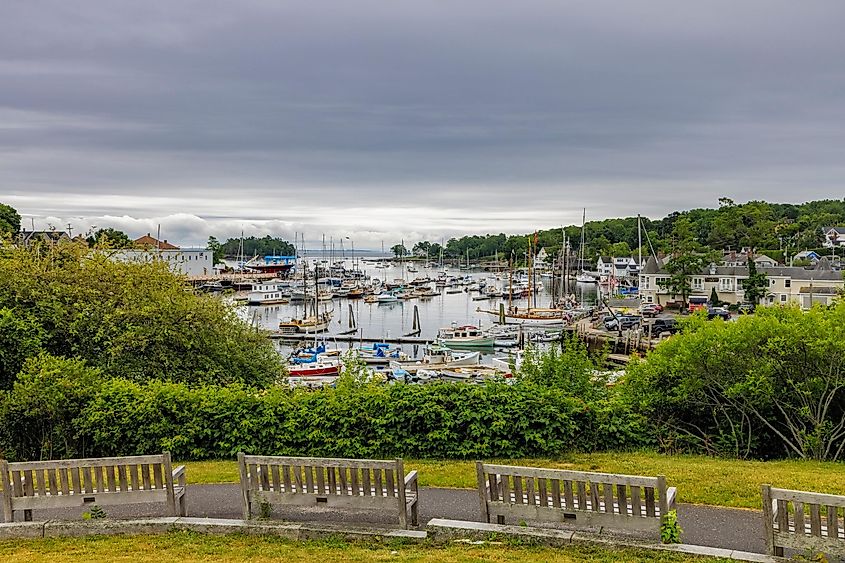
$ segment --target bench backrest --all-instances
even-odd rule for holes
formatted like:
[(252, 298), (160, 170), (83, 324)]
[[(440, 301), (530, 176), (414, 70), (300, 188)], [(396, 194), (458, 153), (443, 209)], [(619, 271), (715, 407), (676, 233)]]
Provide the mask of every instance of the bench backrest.
[(249, 490), (293, 494), (366, 496), (404, 498), (404, 470), (402, 460), (366, 460), (327, 458), (313, 458), (270, 456), (258, 456), (238, 454), (242, 488)]
[(772, 554), (782, 554), (782, 548), (816, 551), (845, 556), (845, 496), (834, 495), (774, 488), (767, 484), (762, 486), (763, 507), (767, 546)]
[(531, 505), (560, 509), (571, 512), (591, 512), (626, 516), (659, 517), (669, 511), (665, 476), (650, 477), (526, 467), (486, 464), (479, 462), (477, 468), (480, 494), (484, 495), (482, 503), (495, 503)]
[(9, 492), (11, 498), (80, 495), (99, 493), (130, 493), (138, 491), (164, 490), (173, 486), (170, 453), (157, 455), (19, 462), (10, 463), (0, 459), (0, 471), (3, 481), (3, 490)]

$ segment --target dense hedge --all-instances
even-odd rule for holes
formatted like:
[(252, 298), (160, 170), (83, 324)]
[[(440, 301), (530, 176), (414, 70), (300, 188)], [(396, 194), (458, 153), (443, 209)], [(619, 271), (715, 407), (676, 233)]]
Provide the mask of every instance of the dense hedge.
[[(239, 451), (272, 455), (309, 455), (313, 456), (454, 458), (550, 456), (569, 451), (586, 451), (641, 446), (644, 442), (636, 419), (604, 402), (597, 408), (563, 392), (526, 383), (510, 385), (496, 382), (483, 385), (447, 384), (378, 386), (368, 385), (316, 391), (291, 391), (280, 387), (259, 391), (239, 386), (190, 387), (179, 383), (157, 382), (143, 384), (117, 379), (105, 382), (69, 425), (77, 430), (75, 441), (77, 451), (52, 451), (52, 456), (81, 455), (135, 455), (170, 450), (177, 459), (229, 458)], [(38, 458), (44, 454), (7, 434), (4, 440), (9, 458)], [(24, 413), (17, 409), (15, 416), (24, 418), (6, 429), (20, 432), (28, 425)]]

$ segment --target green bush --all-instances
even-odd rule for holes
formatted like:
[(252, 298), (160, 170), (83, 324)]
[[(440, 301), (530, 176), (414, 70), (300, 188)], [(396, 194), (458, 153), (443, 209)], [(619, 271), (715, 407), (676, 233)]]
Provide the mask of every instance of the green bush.
[(85, 244), (63, 243), (56, 245), (35, 245), (30, 248), (4, 248), (0, 256), (0, 351), (0, 388), (9, 388), (23, 358), (32, 356), (42, 349), (57, 357), (84, 359), (90, 366), (101, 368), (106, 375), (137, 381), (166, 380), (197, 384), (243, 383), (256, 386), (270, 385), (284, 375), (283, 362), (265, 335), (252, 330), (222, 300), (186, 291), (185, 279), (171, 273), (164, 261), (156, 260), (150, 263), (124, 263), (111, 256), (116, 251), (104, 247), (91, 250)]
[(590, 405), (560, 389), (542, 388), (526, 382), (477, 385), (438, 383), (423, 386), (405, 385), (381, 386), (369, 384), (312, 391), (277, 388), (258, 390), (236, 385), (191, 387), (181, 383), (163, 382), (139, 383), (116, 379), (104, 383), (75, 419), (75, 429), (96, 455), (134, 455), (170, 450), (176, 458), (193, 459), (231, 458), (239, 451), (272, 455), (304, 455), (338, 457), (385, 457), (454, 458), (551, 456), (571, 451), (586, 451), (640, 446), (644, 440), (637, 420), (609, 404)]

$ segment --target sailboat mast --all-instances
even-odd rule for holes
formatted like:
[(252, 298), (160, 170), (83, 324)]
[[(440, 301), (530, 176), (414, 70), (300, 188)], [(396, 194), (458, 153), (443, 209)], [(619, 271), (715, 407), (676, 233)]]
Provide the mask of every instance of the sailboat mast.
[(638, 227), (638, 281), (637, 285), (638, 291), (638, 297), (640, 294), (639, 290), (641, 281), (642, 269), (642, 234), (641, 221), (641, 217), (638, 213), (637, 219)]

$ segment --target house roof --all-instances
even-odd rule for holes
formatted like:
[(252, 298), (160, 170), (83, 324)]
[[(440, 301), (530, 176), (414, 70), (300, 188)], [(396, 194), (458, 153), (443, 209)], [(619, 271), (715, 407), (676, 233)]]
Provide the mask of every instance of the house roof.
[(662, 262), (658, 259), (653, 256), (649, 256), (649, 258), (647, 259), (642, 273), (647, 274), (655, 274), (660, 273), (664, 266)]
[(147, 234), (134, 240), (134, 246), (141, 248), (156, 248), (162, 250), (178, 250), (179, 247), (171, 244), (166, 240), (160, 241), (150, 235), (148, 232)]
[[(759, 267), (758, 272), (774, 277), (787, 277), (798, 280), (841, 281), (842, 277), (841, 272), (831, 270), (829, 261), (825, 258), (821, 258), (813, 269), (798, 267), (777, 266), (771, 267)], [(703, 267), (699, 275), (706, 276), (731, 276), (748, 277), (748, 266), (709, 266)], [(650, 257), (644, 269), (643, 274), (653, 274), (666, 273), (662, 266), (657, 267), (654, 258)]]
[(828, 232), (833, 231), (841, 235), (845, 235), (845, 227), (823, 227), (822, 230), (826, 233), (830, 233)]
[(55, 243), (64, 240), (70, 240), (70, 238), (66, 232), (62, 231), (22, 231), (20, 234), (20, 239), (23, 244), (27, 244), (36, 240), (41, 240)]

